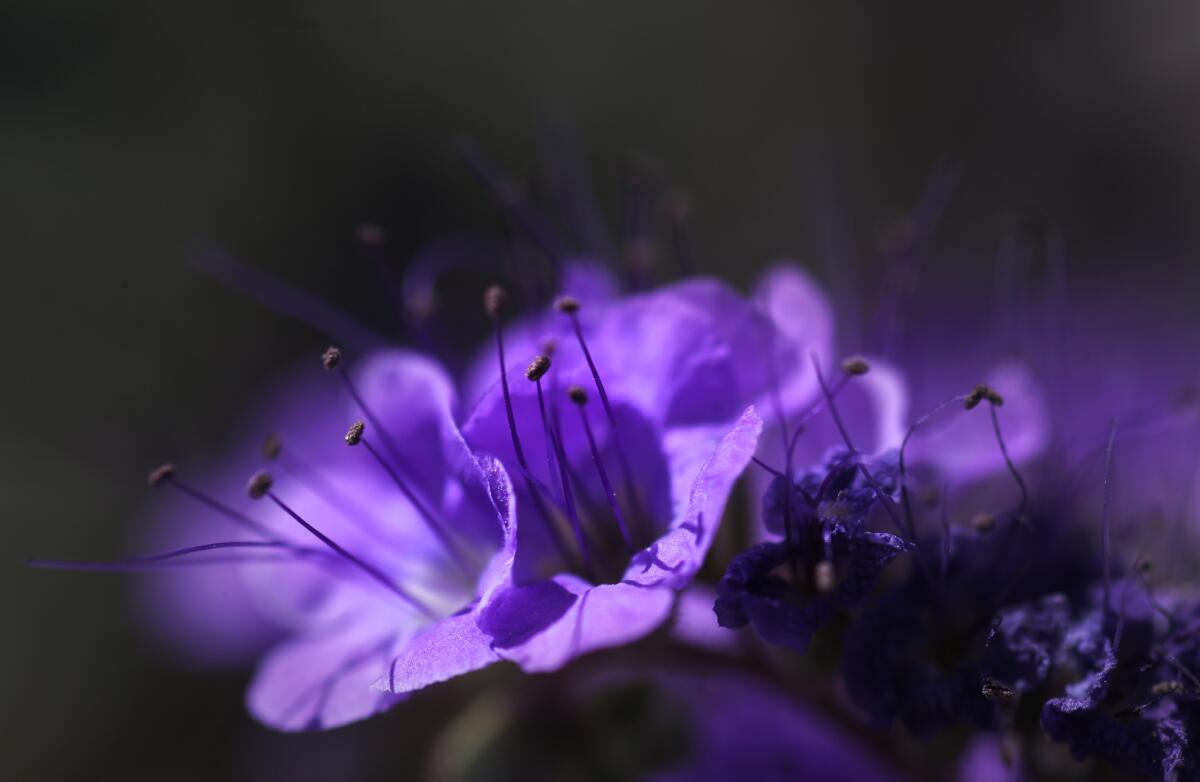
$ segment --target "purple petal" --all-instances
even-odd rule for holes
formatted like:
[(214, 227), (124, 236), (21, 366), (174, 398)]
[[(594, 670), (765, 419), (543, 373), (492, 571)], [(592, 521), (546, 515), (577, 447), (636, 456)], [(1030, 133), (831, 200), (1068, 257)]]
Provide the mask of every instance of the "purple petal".
[(261, 662), (247, 695), (247, 707), (258, 720), (279, 730), (296, 731), (327, 729), (359, 720), (388, 708), (398, 700), (397, 696), (373, 690), (372, 685), (385, 674), (403, 639), (393, 614), (365, 610), (351, 617), (345, 624), (318, 635), (289, 641), (276, 648)]
[(763, 424), (753, 407), (748, 407), (719, 441), (712, 427), (677, 430), (668, 433), (664, 442), (671, 473), (672, 495), (675, 499), (674, 517), (667, 532), (646, 550), (635, 555), (625, 575), (626, 580), (648, 585), (663, 584), (678, 589), (686, 585), (702, 563), (722, 519), (730, 491), (753, 456)]
[(374, 682), (373, 688), (378, 691), (393, 693), (406, 693), (485, 667), (500, 659), (492, 650), (488, 638), (480, 631), (473, 613), (464, 613), (444, 619), (421, 632), (404, 646), (392, 660), (385, 675)]
[(782, 350), (793, 357), (794, 371), (780, 377), (780, 395), (785, 409), (793, 411), (819, 397), (819, 389), (809, 356), (813, 350), (821, 357), (833, 358), (835, 347), (835, 319), (832, 307), (824, 291), (804, 268), (793, 262), (783, 261), (774, 264), (763, 274), (755, 286), (754, 297), (776, 328), (783, 343)]
[(542, 580), (523, 586), (516, 586), (500, 591), (480, 613), (478, 621), (480, 629), (491, 637), (494, 648), (505, 649), (520, 646), (561, 618), (576, 601), (577, 595), (553, 580)]
[(523, 644), (498, 651), (502, 656), (515, 662), (526, 672), (543, 672), (556, 670), (578, 656), (599, 649), (622, 645), (641, 638), (653, 631), (668, 618), (673, 604), (674, 592), (666, 587), (649, 587), (628, 583), (592, 586), (574, 576), (560, 575), (552, 579), (558, 586), (576, 598), (559, 620)]

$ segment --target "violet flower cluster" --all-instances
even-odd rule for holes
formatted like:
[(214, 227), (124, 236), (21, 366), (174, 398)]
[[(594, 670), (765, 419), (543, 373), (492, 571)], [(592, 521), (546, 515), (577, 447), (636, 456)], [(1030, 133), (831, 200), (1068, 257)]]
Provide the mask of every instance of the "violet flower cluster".
[[(140, 598), (159, 641), (201, 664), (257, 663), (246, 704), (257, 720), (285, 732), (334, 728), (392, 708), (416, 691), (504, 661), (529, 674), (558, 671), (581, 656), (611, 647), (663, 648), (733, 669), (766, 655), (785, 670), (819, 644), (831, 690), (822, 706), (878, 735), (895, 723), (919, 738), (963, 727), (1007, 747), (1063, 744), (1075, 759), (1101, 758), (1119, 769), (1163, 780), (1200, 779), (1200, 604), (1188, 588), (1155, 584), (1145, 561), (1113, 549), (1110, 492), (1117, 427), (1106, 443), (1103, 502), (1083, 503), (1051, 427), (1051, 404), (1034, 373), (1022, 363), (998, 363), (981, 383), (914, 417), (902, 369), (877, 356), (836, 358), (834, 308), (806, 270), (789, 262), (771, 266), (748, 296), (720, 281), (689, 275), (653, 288), (632, 269), (621, 282), (602, 262), (561, 252), (554, 228), (477, 157), (469, 157), (523, 241), (507, 252), (549, 260), (550, 273), (525, 270), (509, 290), (492, 284), (482, 298), (490, 334), (464, 358), (443, 361), (430, 315), (440, 274), (463, 263), (464, 247), (444, 243), (413, 261), (402, 291), (424, 350), (385, 346), (323, 308), (310, 315), (330, 332), (350, 334), (357, 350), (330, 348), (283, 383), (246, 421), (228, 458), (207, 470), (163, 465), (149, 476), (161, 493), (151, 537), (163, 551), (114, 562), (37, 561), (59, 568), (153, 572)], [(886, 779), (878, 763), (815, 713), (788, 701), (786, 683), (775, 689), (731, 670), (711, 679), (660, 667), (646, 666), (664, 700), (684, 707), (700, 747), (661, 779), (728, 778), (732, 773), (784, 779), (804, 769)], [(711, 556), (743, 476), (755, 523), (740, 552), (730, 531), (719, 557)], [(633, 241), (626, 253), (644, 261), (645, 246)], [(236, 284), (249, 278), (225, 265)], [(1035, 465), (1050, 477), (1030, 481)]]

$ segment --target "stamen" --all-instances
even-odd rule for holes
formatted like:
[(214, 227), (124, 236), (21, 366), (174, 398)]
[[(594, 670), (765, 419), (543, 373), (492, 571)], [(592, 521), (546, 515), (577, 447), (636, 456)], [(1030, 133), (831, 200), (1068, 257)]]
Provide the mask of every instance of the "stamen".
[(496, 284), (488, 288), (484, 294), (484, 312), (493, 321), (500, 374), (500, 378), (508, 425), (513, 446), (518, 462), (522, 469), (528, 472), (529, 468), (520, 440), (515, 420), (508, 381), (503, 338), (499, 317), (507, 298), (505, 290)]
[(861, 356), (851, 356), (842, 360), (841, 367), (844, 373), (849, 376), (861, 376), (867, 374), (870, 368), (869, 364), (866, 359)]
[(1104, 494), (1102, 516), (1102, 553), (1104, 606), (1106, 616), (1111, 612), (1111, 553), (1110, 544), (1111, 522), (1111, 502), (1112, 460), (1117, 430), (1117, 419), (1114, 418), (1111, 422), (1105, 455)]
[[(174, 560), (209, 551), (237, 549), (260, 549), (283, 550), (296, 555), (326, 554), (322, 550), (296, 546), (279, 541), (222, 541), (185, 547), (157, 554), (131, 557), (113, 561), (38, 559), (27, 560), (26, 564), (32, 567), (65, 570), (116, 572), (138, 571), (169, 564), (185, 564)], [(241, 562), (283, 562), (292, 561), (291, 557), (265, 559), (261, 558), (209, 558), (186, 563), (189, 564), (235, 564)]]
[(257, 534), (272, 540), (277, 536), (263, 524), (183, 482), (178, 478), (177, 469), (174, 464), (164, 464), (149, 473), (147, 480), (150, 487), (170, 486), (232, 521)]
[[(535, 383), (539, 383), (541, 378), (547, 373), (551, 365), (549, 357), (545, 355), (538, 355), (531, 362), (525, 373), (527, 379)], [(550, 433), (551, 429), (545, 423), (545, 416), (544, 411), (542, 415), (545, 441), (544, 445), (547, 467), (547, 474), (552, 484), (556, 476), (554, 448)]]
[(629, 492), (636, 509), (639, 509), (635, 516), (642, 517), (636, 484), (619, 437), (617, 420), (596, 365), (586, 343), (578, 315), (581, 303), (572, 296), (562, 296), (556, 300), (555, 307), (570, 318), (572, 327), (590, 370), (609, 423), (611, 436), (618, 459), (622, 479)]
[(372, 445), (364, 436), (365, 422), (359, 421), (351, 425), (344, 438), (347, 445), (352, 447), (361, 443), (387, 474), (401, 491), (409, 502), (417, 511), (425, 525), (434, 535), (468, 578), (473, 577), (468, 561), (469, 557), (461, 551), (455, 540), (444, 530), (432, 511), (417, 495), (398, 472), (392, 466)]
[[(851, 440), (834, 402), (829, 388), (826, 382), (817, 357), (814, 351), (811, 357), (818, 381), (830, 412), (834, 420), (838, 430), (850, 453), (850, 457), (854, 460), (857, 467), (867, 480), (894, 524), (901, 533), (909, 536), (910, 540), (916, 541), (915, 530), (906, 529), (900, 518), (892, 507), (891, 499), (883, 489), (860, 458), (860, 453)], [(918, 561), (924, 562), (919, 556)]]
[(438, 619), (437, 614), (393, 581), (379, 569), (353, 554), (305, 520), (271, 491), (273, 480), (269, 473), (260, 471), (253, 476), (248, 483), (247, 490), (250, 497), (256, 500), (266, 497), (270, 499), (282, 510), (322, 543), (410, 605), (431, 619)]
[[(578, 514), (569, 474), (569, 465), (561, 441), (550, 424), (546, 411), (543, 392), (539, 376), (534, 382), (536, 386), (540, 414), (544, 429), (551, 443), (558, 465), (558, 472), (560, 477), (565, 507), (580, 550), (584, 568), (591, 574), (592, 570), (591, 559)], [(547, 358), (547, 368), (549, 363)]]
[(587, 392), (580, 386), (574, 385), (568, 388), (568, 397), (577, 407), (589, 444), (590, 450), (611, 509), (618, 524), (622, 536), (631, 553), (635, 548), (620, 508), (616, 493), (610, 481), (595, 439), (594, 434), (585, 410), (587, 402)]
[(1018, 521), (1025, 524), (1025, 513), (1028, 505), (1029, 495), (1027, 486), (1010, 455), (1001, 431), (996, 410), (999, 406), (1003, 405), (1003, 398), (988, 386), (980, 384), (969, 394), (965, 403), (966, 409), (970, 410), (984, 400), (989, 401), (989, 410), (996, 439), (1007, 468), (1020, 489), (1021, 499), (1019, 506), (1016, 512)]
[(261, 450), (263, 458), (269, 461), (274, 461), (279, 457), (282, 451), (283, 443), (280, 435), (276, 433), (270, 433), (264, 440)]

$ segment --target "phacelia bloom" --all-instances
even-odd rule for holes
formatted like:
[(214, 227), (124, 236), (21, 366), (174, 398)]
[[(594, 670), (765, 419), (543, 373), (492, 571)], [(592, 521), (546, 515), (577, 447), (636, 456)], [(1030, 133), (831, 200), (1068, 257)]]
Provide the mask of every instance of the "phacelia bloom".
[[(631, 642), (660, 626), (671, 612), (677, 591), (690, 583), (710, 546), (731, 488), (753, 455), (763, 423), (753, 406), (770, 385), (770, 366), (760, 346), (774, 344), (771, 324), (740, 296), (716, 281), (692, 280), (614, 301), (584, 320), (587, 303), (568, 297), (557, 301), (559, 322), (537, 341), (553, 340), (552, 356), (538, 356), (525, 371), (506, 361), (504, 377), (484, 395), (464, 425), (464, 435), (473, 448), (498, 455), (513, 476), (518, 510), (516, 557), (502, 587), (491, 594), (480, 613), (480, 625), (498, 654), (531, 671), (553, 670), (586, 651)], [(499, 349), (506, 347), (505, 334), (497, 333)]]
[[(270, 471), (257, 471), (246, 490), (246, 474), (226, 475), (222, 491), (211, 495), (191, 485), (186, 473), (163, 467), (151, 476), (155, 484), (179, 490), (176, 521), (186, 525), (188, 537), (205, 527), (209, 540), (170, 553), (118, 563), (118, 567), (210, 566), (205, 581), (187, 588), (210, 586), (209, 600), (246, 600), (275, 640), (259, 664), (246, 698), (250, 711), (263, 722), (285, 731), (336, 727), (390, 707), (406, 693), (499, 660), (475, 623), (480, 600), (506, 571), (515, 547), (514, 508), (509, 478), (500, 463), (468, 448), (455, 423), (456, 393), (450, 380), (436, 362), (397, 350), (371, 356), (356, 373), (346, 373), (333, 349), (325, 355), (325, 367), (344, 378), (324, 378), (343, 393), (307, 397), (310, 405), (285, 405), (289, 416), (269, 419), (277, 428), (261, 457)], [(344, 435), (331, 434), (329, 448), (310, 440), (314, 421), (319, 432), (341, 424)]]

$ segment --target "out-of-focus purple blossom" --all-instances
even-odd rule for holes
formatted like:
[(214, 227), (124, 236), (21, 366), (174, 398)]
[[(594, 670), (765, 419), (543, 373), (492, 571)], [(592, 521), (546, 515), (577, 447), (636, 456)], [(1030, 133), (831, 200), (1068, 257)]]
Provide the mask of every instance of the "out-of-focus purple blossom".
[[(493, 384), (474, 409), (463, 430), (472, 447), (499, 455), (514, 476), (519, 510), (517, 554), (504, 586), (487, 597), (479, 622), (498, 653), (530, 671), (554, 670), (585, 651), (632, 642), (665, 622), (681, 590), (699, 569), (723, 515), (726, 497), (754, 453), (762, 423), (752, 404), (764, 396), (771, 381), (771, 362), (781, 360), (760, 348), (773, 344), (772, 325), (739, 295), (713, 280), (692, 280), (612, 302), (585, 320), (588, 303), (570, 307), (543, 333), (533, 320), (519, 339), (542, 348), (547, 338), (555, 340), (550, 370), (533, 383), (519, 372), (532, 356), (522, 356), (508, 367), (508, 400), (502, 385)], [(508, 426), (509, 404), (516, 430)]]

